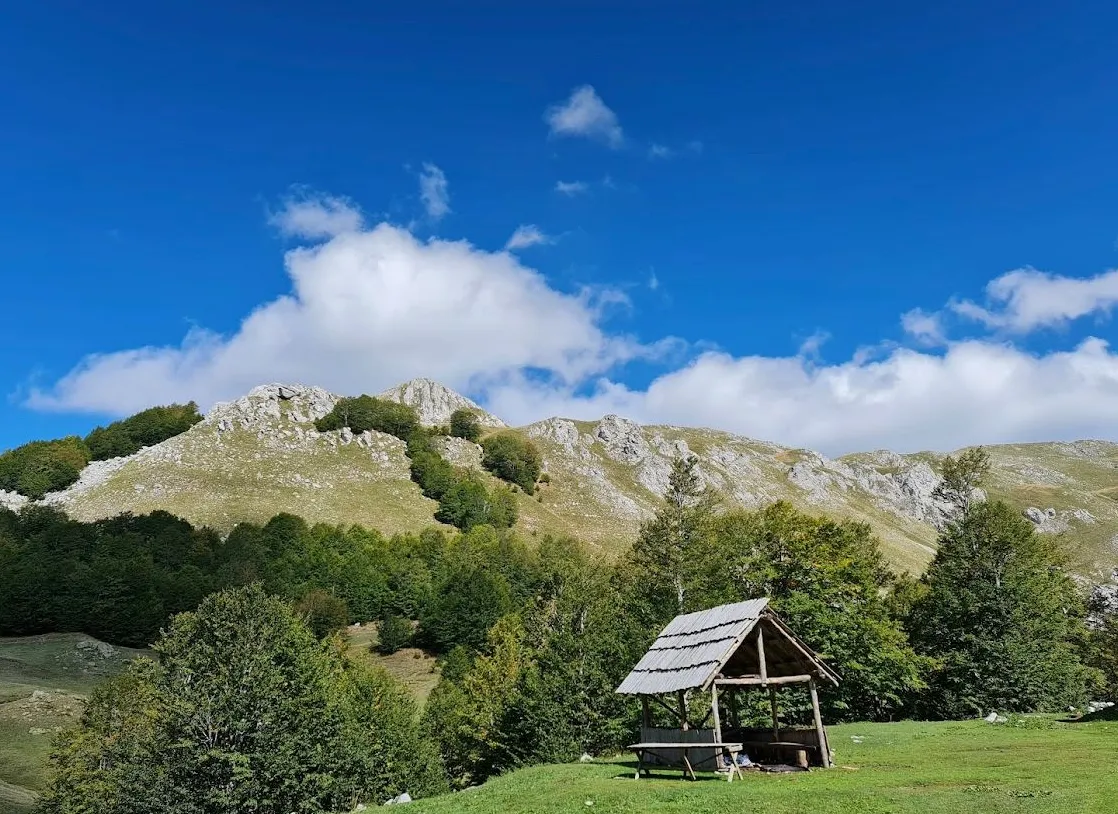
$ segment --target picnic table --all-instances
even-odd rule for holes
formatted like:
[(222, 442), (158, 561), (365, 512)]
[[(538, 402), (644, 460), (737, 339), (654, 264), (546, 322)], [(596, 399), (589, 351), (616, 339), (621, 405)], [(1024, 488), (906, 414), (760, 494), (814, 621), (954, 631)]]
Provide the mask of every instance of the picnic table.
[[(639, 779), (643, 770), (646, 776), (650, 776), (650, 770), (644, 759), (646, 753), (664, 750), (680, 750), (682, 756), (684, 777), (691, 780), (696, 780), (694, 766), (716, 759), (721, 754), (728, 756), (730, 769), (727, 775), (728, 782), (732, 782), (734, 775), (743, 776), (737, 762), (737, 756), (743, 749), (743, 743), (719, 742), (643, 742), (629, 745), (625, 747), (636, 754), (638, 763), (635, 779)], [(715, 749), (715, 755), (693, 763), (690, 759), (690, 752), (697, 750), (710, 750)]]

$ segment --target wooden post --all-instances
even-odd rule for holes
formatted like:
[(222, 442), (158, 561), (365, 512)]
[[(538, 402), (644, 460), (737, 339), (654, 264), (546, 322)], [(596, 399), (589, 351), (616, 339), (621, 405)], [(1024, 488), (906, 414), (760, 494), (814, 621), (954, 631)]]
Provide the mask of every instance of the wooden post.
[[(723, 741), (719, 707), (718, 689), (717, 684), (712, 684), (711, 689), (711, 704), (713, 720), (713, 725), (714, 741), (719, 744)], [(716, 765), (721, 766), (725, 766), (725, 755), (720, 747), (716, 752)]]
[(762, 685), (766, 683), (768, 679), (767, 665), (766, 660), (764, 644), (763, 629), (760, 623), (758, 623), (756, 643), (759, 662), (759, 672)]
[(717, 685), (712, 685), (711, 690), (713, 725), (715, 741), (722, 742), (722, 732), (719, 705), (718, 690)]
[(809, 689), (811, 698), (815, 728), (823, 767), (830, 768), (831, 764), (827, 740), (821, 717), (819, 702), (815, 681), (813, 679), (809, 684)]
[(739, 706), (738, 693), (736, 688), (730, 687), (730, 715), (731, 725), (735, 730), (740, 728)]
[(687, 731), (689, 727), (687, 716), (687, 711), (685, 693), (682, 689), (677, 691), (679, 709), (680, 725), (682, 731)]
[[(641, 695), (642, 713), (642, 727), (646, 729), (651, 728), (651, 715), (649, 701), (647, 696)], [(645, 735), (642, 732), (642, 741)]]
[(769, 691), (773, 732), (773, 741), (780, 741), (780, 732), (778, 712), (778, 706), (775, 686), (770, 686)]

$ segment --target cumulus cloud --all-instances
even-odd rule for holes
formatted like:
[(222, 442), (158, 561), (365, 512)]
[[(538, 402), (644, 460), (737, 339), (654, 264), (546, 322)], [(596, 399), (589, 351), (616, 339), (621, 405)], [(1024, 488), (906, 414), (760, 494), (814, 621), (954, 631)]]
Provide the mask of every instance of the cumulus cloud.
[(657, 352), (627, 337), (607, 334), (598, 324), (612, 301), (609, 290), (567, 294), (550, 287), (544, 277), (505, 252), (485, 252), (463, 241), (420, 240), (404, 229), (382, 223), (372, 228), (342, 233), (315, 245), (293, 249), (284, 255), (292, 293), (261, 305), (229, 337), (201, 329), (190, 331), (179, 346), (139, 348), (90, 356), (49, 389), (33, 391), (28, 403), (36, 408), (126, 414), (154, 404), (195, 399), (204, 409), (216, 401), (237, 397), (263, 381), (311, 382), (344, 393), (373, 392), (415, 376), (431, 376), (459, 388), (475, 387), (529, 368), (557, 381), (575, 383), (605, 371), (619, 363)]
[(667, 159), (672, 157), (675, 155), (675, 151), (665, 145), (657, 143), (652, 143), (648, 149), (648, 157), (651, 159)]
[(535, 225), (530, 224), (519, 226), (514, 232), (505, 245), (505, 250), (514, 250), (526, 248), (537, 245), (544, 245), (554, 243), (555, 239), (545, 233)]
[(923, 345), (937, 345), (942, 344), (946, 341), (940, 315), (936, 313), (930, 313), (916, 307), (902, 315), (901, 320), (902, 326), (905, 332)]
[(861, 355), (833, 365), (817, 365), (801, 357), (736, 357), (718, 351), (706, 352), (684, 367), (658, 377), (645, 390), (632, 390), (608, 379), (599, 379), (588, 396), (566, 388), (518, 382), (491, 390), (487, 405), (507, 420), (522, 422), (553, 414), (588, 420), (613, 412), (644, 422), (716, 427), (756, 438), (838, 454), (882, 448), (904, 451), (933, 450), (948, 451), (979, 443), (1114, 437), (1113, 415), (1118, 408), (1118, 358), (1101, 339), (1088, 339), (1073, 349), (1036, 356), (1002, 343), (976, 340), (953, 344), (942, 355), (897, 347), (879, 359)]
[(281, 209), (269, 215), (269, 222), (284, 235), (309, 239), (326, 238), (359, 230), (363, 224), (363, 217), (358, 207), (346, 198), (297, 189), (285, 199)]
[[(271, 220), (287, 233), (316, 240), (284, 254), (291, 292), (256, 308), (230, 336), (194, 328), (174, 347), (143, 347), (89, 356), (51, 387), (32, 391), (27, 403), (41, 409), (127, 414), (154, 404), (195, 399), (204, 408), (268, 381), (311, 382), (342, 393), (374, 392), (414, 376), (428, 376), (469, 392), (511, 423), (525, 423), (553, 415), (592, 420), (612, 411), (645, 422), (711, 427), (832, 454), (879, 448), (952, 450), (971, 444), (1115, 436), (1113, 417), (1118, 411), (1118, 356), (1103, 339), (1086, 338), (1071, 347), (1032, 353), (1006, 340), (1007, 332), (1055, 325), (1112, 307), (1116, 271), (1081, 281), (1025, 270), (1000, 277), (987, 286), (986, 322), (995, 333), (957, 341), (945, 336), (942, 313), (908, 312), (901, 321), (921, 347), (873, 344), (833, 362), (818, 358), (825, 333), (814, 334), (787, 356), (739, 355), (671, 339), (643, 342), (605, 329), (608, 312), (632, 305), (614, 288), (562, 293), (507, 251), (485, 252), (464, 241), (423, 240), (391, 224), (362, 225), (360, 213), (343, 199), (304, 195), (290, 201)], [(664, 372), (640, 389), (620, 383), (617, 370), (633, 360), (655, 360)]]
[(419, 177), (420, 191), (420, 196), (429, 217), (433, 220), (438, 221), (450, 212), (448, 182), (445, 173), (437, 166), (431, 163), (424, 163)]
[(959, 316), (980, 322), (989, 327), (1024, 333), (1042, 328), (1059, 327), (1079, 318), (1093, 314), (1108, 314), (1118, 301), (1118, 268), (1087, 279), (1057, 275), (1026, 267), (1005, 274), (991, 281), (986, 287), (987, 305), (982, 306), (968, 300), (954, 301), (948, 305)]
[(557, 136), (577, 136), (602, 141), (614, 148), (620, 147), (624, 141), (623, 132), (616, 115), (603, 101), (592, 86), (584, 85), (573, 90), (570, 96), (565, 102), (551, 106), (545, 111), (544, 118), (550, 129), (551, 134)]
[(567, 182), (561, 181), (557, 181), (555, 187), (555, 191), (561, 194), (571, 197), (588, 192), (588, 183), (581, 181)]

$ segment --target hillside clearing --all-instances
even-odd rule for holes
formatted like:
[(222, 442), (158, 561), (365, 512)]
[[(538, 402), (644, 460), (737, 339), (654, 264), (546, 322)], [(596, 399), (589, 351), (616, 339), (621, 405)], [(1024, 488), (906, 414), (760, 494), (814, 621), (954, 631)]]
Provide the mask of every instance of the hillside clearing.
[(1118, 722), (1063, 724), (1046, 717), (1013, 717), (1008, 724), (991, 725), (981, 721), (932, 723), (854, 724), (831, 727), (829, 732), (839, 768), (792, 774), (747, 773), (743, 782), (726, 783), (722, 777), (707, 773), (695, 784), (663, 770), (649, 779), (633, 780), (633, 762), (624, 757), (587, 764), (553, 765), (524, 769), (493, 780), (474, 790), (413, 803), (410, 809), (415, 814), (474, 812), (481, 814), (557, 814), (580, 811), (667, 814), (736, 814), (748, 810), (772, 814), (839, 814), (877, 812), (933, 814), (963, 812), (1073, 812), (1080, 814), (1111, 812), (1118, 795), (1118, 753), (1113, 747), (1118, 734)]

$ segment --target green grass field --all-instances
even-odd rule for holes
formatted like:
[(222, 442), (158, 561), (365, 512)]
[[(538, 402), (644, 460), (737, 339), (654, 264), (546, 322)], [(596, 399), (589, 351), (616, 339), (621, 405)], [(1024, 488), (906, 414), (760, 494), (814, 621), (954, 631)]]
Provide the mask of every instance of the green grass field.
[(837, 768), (785, 775), (748, 772), (744, 780), (727, 783), (723, 777), (709, 773), (693, 783), (680, 779), (678, 772), (663, 770), (648, 779), (634, 780), (634, 763), (625, 757), (593, 763), (534, 767), (497, 778), (475, 789), (411, 804), (413, 814), (472, 812), (479, 814), (562, 814), (566, 812), (677, 814), (854, 814), (885, 812), (932, 814), (1027, 812), (1105, 814), (1118, 810), (1118, 722), (1060, 723), (1047, 718), (1014, 718), (1007, 724), (993, 725), (980, 721), (934, 723), (860, 724), (829, 727), (830, 739), (837, 758)]

